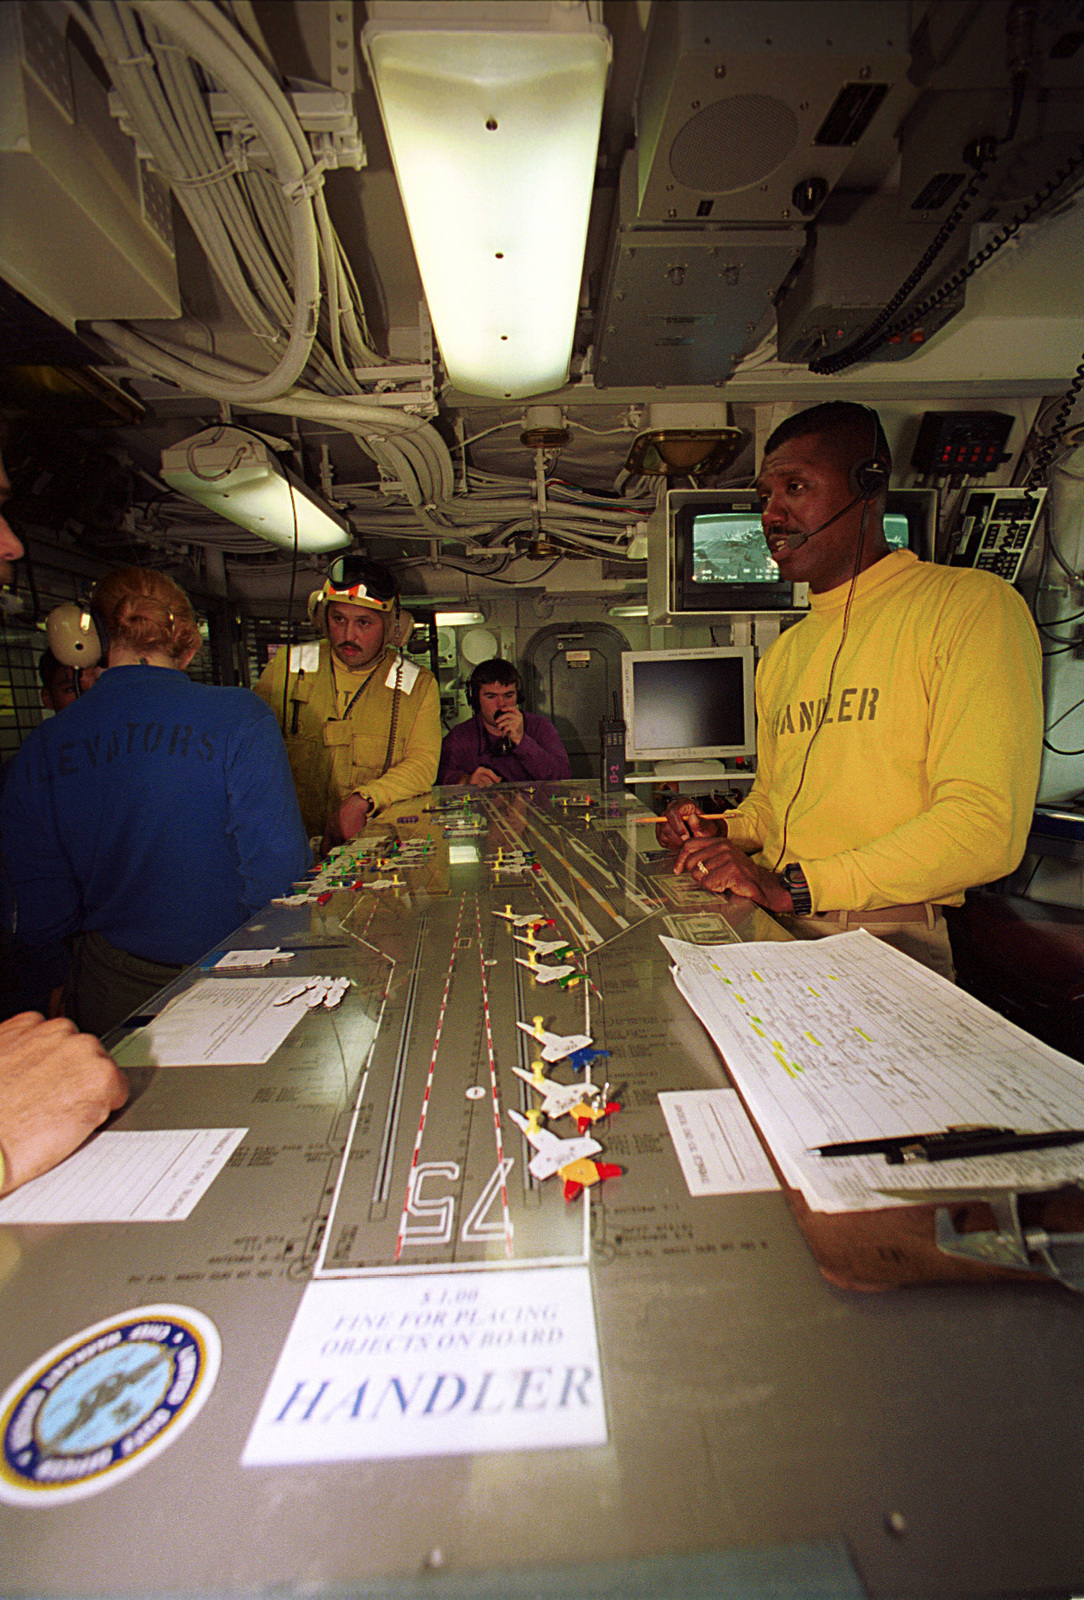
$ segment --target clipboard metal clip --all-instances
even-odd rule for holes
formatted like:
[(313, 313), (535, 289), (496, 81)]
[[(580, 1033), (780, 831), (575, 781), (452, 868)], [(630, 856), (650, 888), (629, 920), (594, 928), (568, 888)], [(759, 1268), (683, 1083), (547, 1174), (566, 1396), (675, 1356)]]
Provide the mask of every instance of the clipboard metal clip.
[(970, 1199), (981, 1199), (991, 1208), (997, 1230), (960, 1232), (953, 1221), (953, 1207), (938, 1205), (935, 1216), (935, 1237), (938, 1248), (945, 1254), (984, 1265), (1026, 1271), (1037, 1277), (1050, 1278), (1077, 1292), (1084, 1292), (1084, 1233), (1050, 1232), (1043, 1227), (1023, 1224), (1019, 1210), (1019, 1191), (970, 1195)]

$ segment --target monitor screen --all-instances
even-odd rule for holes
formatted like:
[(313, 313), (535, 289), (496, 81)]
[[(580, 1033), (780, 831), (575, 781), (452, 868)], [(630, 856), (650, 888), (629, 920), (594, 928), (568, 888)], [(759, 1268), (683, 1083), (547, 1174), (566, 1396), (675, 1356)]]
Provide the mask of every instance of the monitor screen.
[[(803, 611), (808, 604), (805, 586), (784, 581), (769, 554), (761, 523), (759, 501), (751, 490), (672, 490), (668, 497), (672, 579), (669, 609), (673, 615)], [(938, 522), (938, 491), (934, 489), (890, 489), (884, 524), (889, 547), (910, 549), (922, 560), (933, 560)]]
[(804, 608), (804, 600), (796, 597), (794, 585), (781, 579), (769, 552), (762, 527), (759, 501), (753, 491), (682, 491), (671, 495), (676, 612), (778, 611)]
[(893, 549), (911, 549), (920, 560), (933, 561), (938, 522), (939, 493), (936, 489), (900, 489), (889, 491), (884, 520), (885, 539)]
[(754, 656), (750, 647), (622, 652), (622, 673), (627, 760), (645, 761), (715, 759), (755, 753), (755, 725), (753, 696)]

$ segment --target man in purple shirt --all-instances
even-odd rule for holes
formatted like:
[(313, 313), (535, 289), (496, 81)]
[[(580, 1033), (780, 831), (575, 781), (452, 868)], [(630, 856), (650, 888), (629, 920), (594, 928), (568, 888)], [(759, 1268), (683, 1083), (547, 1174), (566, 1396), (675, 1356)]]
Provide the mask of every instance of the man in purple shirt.
[(522, 710), (522, 685), (518, 669), (510, 662), (496, 657), (477, 666), (469, 679), (468, 694), (474, 717), (451, 730), (443, 741), (437, 784), (467, 784), (478, 787), (534, 781), (571, 778), (569, 759), (554, 725), (546, 717)]

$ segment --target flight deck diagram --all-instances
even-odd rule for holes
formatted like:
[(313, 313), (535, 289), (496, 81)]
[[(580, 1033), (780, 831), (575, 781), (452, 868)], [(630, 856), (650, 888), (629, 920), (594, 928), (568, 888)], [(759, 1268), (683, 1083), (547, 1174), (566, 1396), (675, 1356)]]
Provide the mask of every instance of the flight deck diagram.
[[(415, 814), (333, 856), (309, 889), (364, 953), (370, 1003), (379, 991), (378, 1023), (356, 1099), (315, 1268), (316, 1277), (568, 1264), (588, 1260), (592, 1194), (624, 1169), (608, 1152), (609, 1135), (620, 1125), (620, 1085), (629, 1063), (607, 1044), (635, 956), (634, 934), (651, 924), (678, 932), (690, 885), (675, 893), (652, 871), (654, 833), (625, 821), (636, 803), (538, 788), (482, 795)], [(706, 894), (693, 888), (698, 911), (703, 916)]]

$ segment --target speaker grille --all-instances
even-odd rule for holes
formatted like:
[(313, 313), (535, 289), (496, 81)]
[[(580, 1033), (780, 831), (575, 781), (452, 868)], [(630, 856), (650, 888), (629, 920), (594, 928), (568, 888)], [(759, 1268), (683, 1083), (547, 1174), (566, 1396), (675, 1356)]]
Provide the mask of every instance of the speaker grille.
[(699, 112), (681, 127), (671, 146), (669, 161), (672, 175), (681, 184), (695, 191), (718, 194), (735, 193), (765, 179), (782, 163), (793, 148), (798, 134), (798, 121), (788, 106), (767, 95), (751, 94), (721, 99)]

